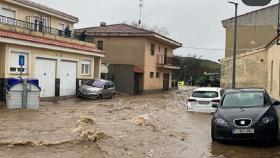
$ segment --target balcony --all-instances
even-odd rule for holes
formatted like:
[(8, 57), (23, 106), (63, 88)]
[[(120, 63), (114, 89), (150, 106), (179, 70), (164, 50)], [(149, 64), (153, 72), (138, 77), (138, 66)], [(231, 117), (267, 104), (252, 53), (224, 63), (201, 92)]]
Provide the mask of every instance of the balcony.
[(158, 55), (157, 58), (157, 67), (163, 68), (176, 69), (180, 69), (180, 59), (175, 57), (170, 57), (162, 55)]
[(44, 26), (39, 24), (32, 23), (25, 21), (20, 20), (11, 18), (4, 16), (0, 15), (0, 29), (5, 30), (17, 32), (31, 35), (38, 36), (42, 36), (46, 38), (59, 40), (60, 41), (78, 44), (93, 47), (95, 47), (95, 44), (90, 43), (82, 41), (80, 41), (78, 36), (73, 33), (75, 32), (68, 32), (68, 33), (63, 30), (56, 29), (51, 27)]

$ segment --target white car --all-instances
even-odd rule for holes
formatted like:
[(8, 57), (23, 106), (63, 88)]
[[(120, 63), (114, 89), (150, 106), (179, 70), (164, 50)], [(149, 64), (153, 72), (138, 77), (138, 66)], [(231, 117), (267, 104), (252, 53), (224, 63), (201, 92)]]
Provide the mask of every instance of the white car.
[(191, 97), (188, 99), (187, 104), (187, 110), (189, 111), (196, 112), (200, 112), (211, 113), (215, 112), (216, 108), (214, 108), (213, 109), (212, 104), (219, 103), (224, 93), (224, 91), (222, 88), (206, 87), (205, 88), (201, 88), (195, 89), (192, 93)]

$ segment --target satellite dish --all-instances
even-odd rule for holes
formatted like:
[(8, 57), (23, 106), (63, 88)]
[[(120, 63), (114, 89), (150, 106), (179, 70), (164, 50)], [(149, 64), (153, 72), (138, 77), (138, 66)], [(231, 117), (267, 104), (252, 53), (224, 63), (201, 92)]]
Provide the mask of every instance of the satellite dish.
[(267, 5), (272, 1), (270, 0), (242, 0), (243, 3), (249, 6), (263, 6)]

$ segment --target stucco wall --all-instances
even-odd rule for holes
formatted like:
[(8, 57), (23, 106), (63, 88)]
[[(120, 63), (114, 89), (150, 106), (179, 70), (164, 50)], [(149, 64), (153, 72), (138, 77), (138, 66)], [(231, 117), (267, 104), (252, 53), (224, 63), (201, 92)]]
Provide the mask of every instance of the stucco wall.
[[(45, 16), (50, 16), (40, 12), (27, 8), (23, 7), (8, 3), (9, 2), (0, 2), (0, 6), (5, 6), (3, 7), (8, 8), (14, 11), (16, 11), (16, 19), (17, 19), (21, 20), (26, 21), (26, 16), (40, 16), (38, 15)], [(74, 28), (74, 23), (54, 16), (51, 16), (51, 27), (54, 28), (58, 28), (58, 22), (62, 22), (69, 25), (71, 27), (69, 28)]]
[[(238, 28), (237, 37), (237, 50), (238, 48), (237, 54), (247, 53), (250, 49), (258, 48), (264, 46), (265, 46), (270, 42), (276, 37), (276, 27), (274, 26), (254, 26), (256, 25), (250, 26), (240, 26), (239, 24)], [(227, 26), (226, 31), (226, 50), (225, 57), (231, 57), (232, 55), (233, 44), (234, 36), (233, 37), (234, 30), (232, 26)]]
[[(273, 98), (278, 99), (279, 101), (280, 97), (280, 56), (279, 54), (280, 50), (279, 46), (275, 45), (274, 45), (268, 49), (268, 65), (267, 69), (268, 75), (267, 85), (267, 90)], [(273, 69), (272, 66), (272, 62), (273, 64)]]
[[(253, 51), (242, 54), (237, 56), (236, 69), (236, 87), (240, 88), (247, 87), (259, 87), (266, 88), (267, 86), (267, 53), (266, 49), (260, 49), (262, 50)], [(231, 88), (232, 78), (232, 58), (227, 58), (221, 61), (221, 86), (226, 89)]]
[[(56, 78), (60, 78), (60, 62), (61, 60), (65, 60), (76, 61), (78, 66), (77, 71), (77, 78), (88, 79), (93, 78), (95, 73), (96, 74), (100, 74), (100, 72), (95, 72), (94, 74), (94, 69), (95, 71), (100, 70), (94, 68), (95, 63), (94, 56), (84, 55), (80, 54), (76, 54), (67, 52), (57, 51), (45, 49), (30, 47), (15, 45), (10, 44), (6, 44), (6, 52), (7, 56), (5, 57), (6, 61), (5, 78), (13, 77), (17, 77), (19, 75), (17, 74), (13, 74), (9, 72), (9, 67), (10, 63), (9, 62), (10, 56), (10, 52), (12, 51), (16, 51), (29, 53), (29, 73), (23, 76), (28, 77), (33, 77), (35, 76), (36, 62), (36, 58), (39, 57), (58, 60), (57, 61), (57, 71)], [(81, 75), (81, 61), (84, 60), (90, 60), (92, 64), (91, 73), (91, 75)]]
[(4, 78), (5, 66), (5, 45), (4, 44), (0, 44), (0, 78)]

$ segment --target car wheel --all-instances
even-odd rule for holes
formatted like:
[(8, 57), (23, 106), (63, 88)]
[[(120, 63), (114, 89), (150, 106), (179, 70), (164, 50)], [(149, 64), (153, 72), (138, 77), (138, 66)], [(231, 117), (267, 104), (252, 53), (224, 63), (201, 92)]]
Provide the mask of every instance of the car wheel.
[(101, 93), (98, 97), (98, 99), (102, 99), (103, 98)]
[(112, 97), (112, 100), (115, 96), (115, 93), (112, 93), (111, 99)]
[(211, 125), (211, 135), (212, 141), (217, 141), (217, 137), (215, 133), (214, 129)]

